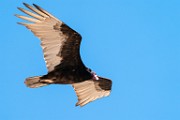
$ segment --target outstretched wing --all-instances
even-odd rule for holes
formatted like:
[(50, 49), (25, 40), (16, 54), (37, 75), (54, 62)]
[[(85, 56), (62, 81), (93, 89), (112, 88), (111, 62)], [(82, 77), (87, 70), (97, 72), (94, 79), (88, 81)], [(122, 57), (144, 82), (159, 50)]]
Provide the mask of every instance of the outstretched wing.
[(81, 107), (87, 104), (88, 103), (100, 98), (107, 96), (109, 96), (109, 95), (111, 91), (112, 82), (111, 80), (99, 77), (99, 80), (87, 80), (82, 82), (76, 83), (73, 84), (74, 89), (78, 98), (78, 103), (77, 101), (76, 106), (80, 105)]
[(15, 15), (19, 18), (29, 21), (31, 23), (18, 23), (25, 26), (33, 32), (35, 36), (37, 36), (41, 41), (41, 45), (43, 49), (45, 61), (49, 72), (53, 71), (57, 66), (61, 65), (66, 66), (66, 64), (73, 66), (79, 65), (79, 64), (83, 65), (82, 61), (81, 60), (79, 51), (80, 47), (81, 38), (80, 34), (75, 31), (69, 27), (64, 23), (43, 9), (33, 3), (34, 7), (31, 6), (25, 3), (23, 3), (26, 7), (30, 9), (30, 11), (28, 11), (22, 8), (17, 8), (20, 10), (30, 16), (30, 17), (23, 16), (19, 15)]

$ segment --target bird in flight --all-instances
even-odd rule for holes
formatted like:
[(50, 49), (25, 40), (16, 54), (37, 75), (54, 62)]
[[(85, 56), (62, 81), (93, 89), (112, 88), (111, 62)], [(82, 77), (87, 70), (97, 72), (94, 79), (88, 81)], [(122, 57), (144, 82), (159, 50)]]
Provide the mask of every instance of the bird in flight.
[(30, 23), (19, 23), (27, 28), (33, 32), (36, 37), (40, 38), (42, 50), (43, 48), (44, 57), (48, 71), (46, 75), (30, 77), (25, 80), (26, 86), (32, 88), (36, 88), (52, 84), (71, 84), (74, 89), (78, 98), (78, 103), (77, 101), (76, 106), (83, 106), (90, 102), (102, 97), (109, 96), (111, 91), (112, 81), (109, 79), (98, 76), (95, 72), (88, 68), (84, 65), (81, 59), (80, 52), (81, 35), (63, 22), (55, 17), (51, 14), (35, 4), (31, 6), (25, 3), (23, 3), (29, 10), (29, 11), (22, 8), (17, 8), (29, 16), (16, 15), (17, 17), (25, 20)]

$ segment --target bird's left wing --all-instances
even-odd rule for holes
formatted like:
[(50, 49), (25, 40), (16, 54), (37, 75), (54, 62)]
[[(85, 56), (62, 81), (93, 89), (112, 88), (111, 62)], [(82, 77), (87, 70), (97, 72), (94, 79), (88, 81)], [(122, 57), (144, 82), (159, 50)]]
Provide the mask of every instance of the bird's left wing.
[(99, 80), (87, 80), (82, 82), (76, 83), (73, 84), (74, 89), (78, 98), (78, 103), (77, 101), (76, 106), (81, 106), (81, 107), (97, 99), (104, 97), (109, 96), (111, 91), (112, 81), (108, 79), (102, 78), (100, 76)]
[(31, 17), (28, 17), (20, 15), (15, 15), (19, 18), (29, 21), (31, 23), (18, 23), (25, 26), (33, 32), (41, 41), (41, 46), (43, 49), (44, 54), (44, 58), (46, 62), (46, 66), (47, 66), (49, 72), (53, 71), (56, 67), (64, 62), (64, 66), (67, 64), (72, 64), (72, 66), (74, 66), (78, 64), (82, 64), (81, 62), (79, 50), (81, 39), (81, 35), (69, 27), (60, 20), (59, 20), (55, 17), (40, 7), (34, 4), (33, 3), (34, 7), (31, 6), (25, 3), (23, 3), (26, 7), (30, 9), (30, 11), (28, 11), (22, 8), (17, 8), (20, 10), (30, 16)]

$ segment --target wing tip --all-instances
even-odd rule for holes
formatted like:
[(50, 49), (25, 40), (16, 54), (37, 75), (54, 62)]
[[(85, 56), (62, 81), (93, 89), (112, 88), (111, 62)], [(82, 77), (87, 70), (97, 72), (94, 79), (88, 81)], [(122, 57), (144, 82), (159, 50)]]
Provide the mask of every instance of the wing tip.
[(21, 10), (23, 8), (17, 7), (17, 9)]
[(83, 105), (81, 105), (78, 101), (75, 105), (75, 107), (82, 107), (86, 105), (87, 104)]
[(30, 5), (24, 2), (23, 1), (23, 5), (28, 8), (30, 9), (32, 7)]
[(24, 2), (23, 1), (23, 5), (28, 6), (30, 5), (28, 4)]
[(76, 102), (75, 107), (78, 107), (80, 105), (77, 103)]
[(20, 15), (16, 14), (13, 15), (19, 18)]
[(27, 25), (25, 23), (17, 22), (17, 24), (25, 26)]
[(32, 5), (39, 10), (41, 10), (41, 7), (33, 3)]

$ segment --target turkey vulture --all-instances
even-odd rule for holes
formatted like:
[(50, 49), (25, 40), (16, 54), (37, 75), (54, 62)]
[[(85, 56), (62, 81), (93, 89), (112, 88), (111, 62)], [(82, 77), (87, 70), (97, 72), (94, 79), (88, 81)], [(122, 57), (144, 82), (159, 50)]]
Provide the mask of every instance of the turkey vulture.
[(30, 77), (25, 80), (26, 87), (35, 88), (45, 86), (51, 84), (71, 84), (75, 91), (78, 98), (78, 103), (77, 101), (76, 106), (83, 106), (90, 102), (102, 97), (108, 96), (110, 94), (112, 82), (111, 80), (98, 76), (92, 71), (84, 65), (81, 59), (80, 54), (80, 45), (82, 36), (63, 22), (52, 15), (34, 3), (33, 6), (23, 3), (30, 11), (28, 11), (22, 8), (17, 8), (21, 11), (30, 16), (30, 17), (23, 16), (19, 15), (15, 15), (19, 18), (29, 21), (31, 23), (18, 23), (26, 27), (34, 33), (34, 35), (38, 37), (41, 41), (41, 46), (43, 50), (45, 60), (48, 71), (47, 75), (40, 76)]

